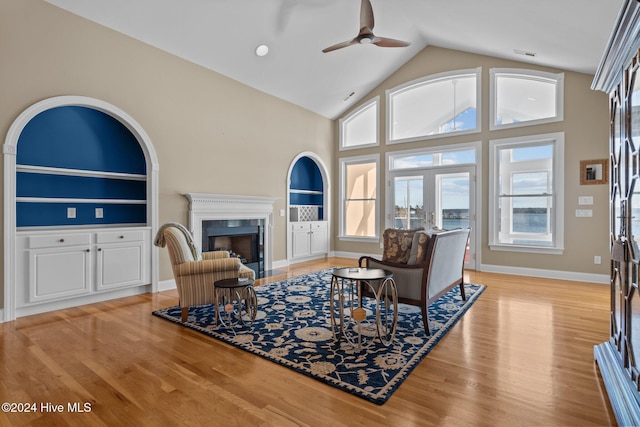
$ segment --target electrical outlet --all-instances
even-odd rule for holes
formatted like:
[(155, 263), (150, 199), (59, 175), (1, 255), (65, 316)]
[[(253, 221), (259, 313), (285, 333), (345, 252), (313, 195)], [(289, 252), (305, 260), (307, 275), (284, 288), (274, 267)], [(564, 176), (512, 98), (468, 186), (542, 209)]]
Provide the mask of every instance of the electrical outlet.
[(594, 256), (594, 264), (601, 264), (601, 257), (599, 256)]
[(104, 216), (103, 208), (95, 208), (95, 218), (103, 218)]
[(76, 218), (76, 208), (74, 207), (68, 207), (67, 210), (67, 218)]
[(578, 199), (579, 206), (580, 205), (593, 205), (593, 196), (580, 196)]
[(575, 211), (575, 216), (578, 217), (592, 217), (593, 215), (592, 210), (590, 209), (585, 209), (583, 210), (579, 209)]

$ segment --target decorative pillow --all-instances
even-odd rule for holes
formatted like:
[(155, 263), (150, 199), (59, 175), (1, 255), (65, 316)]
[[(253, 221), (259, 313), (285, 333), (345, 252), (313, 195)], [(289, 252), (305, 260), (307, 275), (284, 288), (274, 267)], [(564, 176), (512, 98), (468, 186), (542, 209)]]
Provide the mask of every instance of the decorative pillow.
[(428, 244), (430, 239), (430, 235), (423, 231), (419, 231), (414, 234), (412, 242), (410, 254), (407, 264), (412, 265), (419, 264), (424, 262), (426, 258), (426, 253)]
[(388, 229), (383, 232), (383, 242), (384, 250), (382, 258), (383, 261), (406, 264), (409, 259), (414, 235), (418, 231), (423, 230), (423, 228), (416, 229), (409, 230), (395, 229)]

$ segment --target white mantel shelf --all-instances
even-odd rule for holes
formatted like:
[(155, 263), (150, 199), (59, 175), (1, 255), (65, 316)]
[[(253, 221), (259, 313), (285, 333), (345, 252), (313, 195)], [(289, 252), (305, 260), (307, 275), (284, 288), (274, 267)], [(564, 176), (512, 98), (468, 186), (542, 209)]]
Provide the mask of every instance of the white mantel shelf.
[(265, 270), (272, 270), (273, 236), (273, 203), (280, 198), (274, 197), (196, 193), (182, 194), (189, 200), (188, 221), (188, 227), (192, 234), (197, 245), (202, 241), (202, 222), (210, 220), (253, 219), (259, 219), (264, 220), (264, 254)]

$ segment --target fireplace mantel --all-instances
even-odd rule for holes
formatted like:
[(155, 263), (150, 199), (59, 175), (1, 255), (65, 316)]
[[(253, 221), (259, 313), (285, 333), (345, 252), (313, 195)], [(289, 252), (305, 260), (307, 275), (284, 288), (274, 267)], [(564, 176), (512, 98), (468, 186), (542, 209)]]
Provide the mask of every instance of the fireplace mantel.
[(187, 193), (183, 195), (189, 200), (188, 217), (188, 226), (198, 246), (202, 240), (202, 222), (207, 220), (254, 219), (262, 219), (264, 223), (264, 254), (265, 270), (272, 270), (273, 226), (273, 204), (279, 198), (271, 197), (236, 195), (231, 195), (196, 193)]

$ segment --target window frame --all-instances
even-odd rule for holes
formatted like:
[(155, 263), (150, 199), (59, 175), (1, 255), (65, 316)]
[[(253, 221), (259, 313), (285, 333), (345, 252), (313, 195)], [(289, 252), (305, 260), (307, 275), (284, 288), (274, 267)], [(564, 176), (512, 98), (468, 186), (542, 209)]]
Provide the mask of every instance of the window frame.
[[(475, 68), (456, 70), (439, 73), (426, 76), (410, 81), (389, 89), (385, 90), (386, 102), (386, 145), (428, 140), (438, 138), (444, 138), (468, 134), (479, 133), (482, 131), (482, 114), (481, 110), (482, 102), (482, 67)], [(392, 139), (393, 96), (435, 81), (448, 79), (452, 80), (459, 76), (475, 75), (476, 79), (476, 128), (431, 135), (424, 135), (399, 139)]]
[[(380, 146), (380, 96), (377, 96), (362, 104), (345, 116), (339, 119), (339, 151), (351, 150), (372, 147)], [(350, 121), (354, 119), (372, 106), (375, 107), (375, 142), (366, 144), (362, 144), (350, 146), (345, 146), (346, 138), (346, 129)]]
[[(340, 186), (339, 195), (339, 201), (340, 205), (339, 210), (339, 228), (338, 239), (344, 241), (371, 242), (379, 242), (380, 234), (380, 154), (365, 155), (339, 158), (339, 182)], [(346, 190), (347, 186), (346, 175), (346, 170), (347, 166), (355, 164), (362, 164), (364, 163), (375, 163), (376, 169), (376, 194), (374, 211), (375, 217), (375, 232), (374, 236), (353, 236), (345, 234), (346, 218)]]
[[(530, 69), (508, 68), (490, 68), (490, 105), (489, 130), (496, 130), (523, 127), (556, 122), (564, 120), (564, 73), (553, 73)], [(496, 124), (497, 116), (497, 91), (496, 74), (519, 76), (523, 79), (541, 81), (545, 80), (550, 81), (554, 81), (556, 85), (555, 101), (556, 115), (552, 117), (507, 124)]]
[[(564, 250), (564, 158), (564, 132), (500, 139), (489, 140), (489, 177), (490, 181), (489, 190), (489, 246), (491, 250), (551, 254), (561, 255)], [(499, 238), (498, 215), (500, 199), (499, 194), (500, 176), (499, 161), (499, 153), (501, 149), (516, 148), (549, 144), (553, 145), (552, 174), (552, 204), (554, 211), (550, 218), (550, 224), (553, 246), (541, 246), (500, 242)]]

